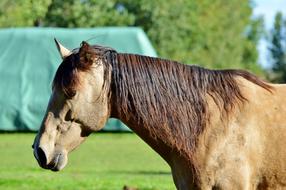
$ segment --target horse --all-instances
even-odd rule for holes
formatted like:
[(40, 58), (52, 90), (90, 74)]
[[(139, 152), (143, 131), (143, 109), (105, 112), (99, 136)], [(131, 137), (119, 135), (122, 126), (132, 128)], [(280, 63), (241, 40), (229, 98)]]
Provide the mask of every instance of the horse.
[(130, 128), (165, 160), (170, 167), (175, 185), (178, 190), (200, 189), (204, 190), (219, 189), (246, 190), (259, 189), (286, 189), (286, 105), (285, 100), (286, 88), (284, 84), (272, 84), (264, 81), (247, 71), (231, 69), (225, 70), (212, 70), (193, 65), (186, 65), (178, 62), (165, 59), (125, 53), (119, 53), (114, 49), (97, 45), (91, 45), (83, 41), (79, 47), (71, 51), (56, 41), (57, 47), (62, 58), (62, 62), (57, 69), (53, 82), (51, 96), (42, 123), (33, 143), (33, 153), (40, 167), (54, 171), (62, 170), (67, 164), (68, 154), (82, 143), (91, 133), (102, 129), (108, 118), (112, 117), (120, 120)]

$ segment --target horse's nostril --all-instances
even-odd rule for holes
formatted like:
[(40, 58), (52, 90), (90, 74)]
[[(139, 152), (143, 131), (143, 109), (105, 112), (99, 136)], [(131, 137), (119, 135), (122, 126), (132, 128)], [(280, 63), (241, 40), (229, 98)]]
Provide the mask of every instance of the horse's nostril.
[(42, 148), (39, 147), (37, 150), (38, 159), (40, 160), (38, 160), (42, 166), (48, 165), (47, 164), (47, 159), (45, 153), (42, 149)]

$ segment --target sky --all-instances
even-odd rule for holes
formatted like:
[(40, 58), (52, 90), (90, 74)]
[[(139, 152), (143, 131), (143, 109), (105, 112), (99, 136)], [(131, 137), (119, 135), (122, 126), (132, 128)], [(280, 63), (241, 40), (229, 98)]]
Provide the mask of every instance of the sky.
[[(253, 13), (254, 17), (255, 16), (261, 15), (264, 16), (265, 26), (268, 31), (269, 31), (273, 24), (275, 15), (278, 11), (281, 11), (283, 14), (285, 18), (286, 16), (286, 0), (254, 0), (255, 5)], [(259, 62), (262, 66), (266, 68), (270, 66), (269, 61), (268, 59), (267, 61), (267, 48), (265, 40), (261, 40), (258, 47), (259, 53)]]

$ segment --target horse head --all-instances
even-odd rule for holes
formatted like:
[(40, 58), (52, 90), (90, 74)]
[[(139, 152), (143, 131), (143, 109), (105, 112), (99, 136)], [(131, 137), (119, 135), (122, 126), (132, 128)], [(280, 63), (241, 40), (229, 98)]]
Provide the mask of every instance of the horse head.
[(106, 71), (106, 66), (101, 58), (88, 43), (83, 42), (80, 48), (72, 51), (69, 50), (56, 41), (58, 49), (63, 60), (56, 73), (53, 83), (52, 92), (43, 121), (33, 144), (34, 155), (39, 164), (43, 168), (58, 171), (64, 168), (68, 160), (68, 154), (82, 143), (91, 132), (102, 129), (110, 114), (109, 103), (109, 85), (106, 81), (110, 78), (110, 73)]

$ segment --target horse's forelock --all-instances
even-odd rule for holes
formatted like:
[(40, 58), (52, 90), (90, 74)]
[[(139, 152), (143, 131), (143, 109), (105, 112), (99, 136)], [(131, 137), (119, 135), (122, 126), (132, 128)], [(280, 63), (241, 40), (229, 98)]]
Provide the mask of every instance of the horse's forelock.
[[(113, 54), (114, 50), (110, 48), (107, 48), (99, 46), (91, 46), (85, 42), (83, 42), (80, 48), (72, 54), (64, 59), (56, 72), (53, 83), (53, 88), (56, 88), (62, 90), (66, 96), (70, 98), (74, 96), (76, 91), (79, 87), (81, 82), (80, 81), (80, 77), (79, 72), (88, 72), (92, 66), (97, 60), (102, 59), (105, 66), (104, 76), (105, 84), (104, 88), (106, 88), (107, 84), (110, 80), (108, 77), (111, 68), (110, 67), (108, 62), (111, 56), (110, 53)], [(105, 55), (108, 54), (108, 56)]]
[(80, 84), (80, 81), (79, 72), (84, 72), (89, 71), (96, 57), (95, 53), (90, 49), (82, 46), (79, 50), (79, 52), (77, 53), (72, 54), (64, 59), (63, 61), (56, 72), (53, 83), (53, 87), (56, 88), (61, 89), (68, 98), (73, 97)]
[(78, 70), (76, 62), (78, 61), (78, 57), (76, 54), (72, 54), (64, 59), (62, 63), (59, 66), (56, 72), (53, 82), (53, 88), (57, 89), (62, 90), (67, 97), (72, 97), (75, 95), (75, 91), (79, 83)]

